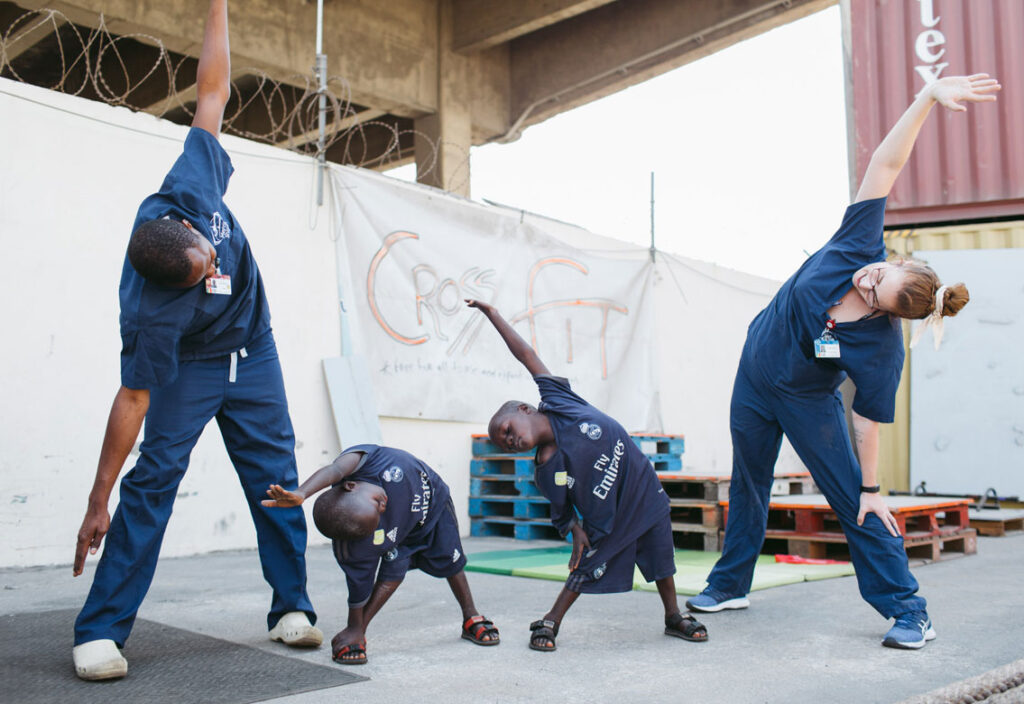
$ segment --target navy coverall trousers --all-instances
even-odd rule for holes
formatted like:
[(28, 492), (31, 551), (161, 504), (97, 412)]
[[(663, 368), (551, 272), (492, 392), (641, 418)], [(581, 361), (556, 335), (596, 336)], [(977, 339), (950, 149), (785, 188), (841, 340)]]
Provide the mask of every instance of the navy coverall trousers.
[(750, 589), (755, 563), (764, 541), (773, 476), (784, 432), (837, 516), (845, 534), (862, 597), (887, 619), (926, 608), (926, 600), (916, 594), (919, 585), (910, 572), (902, 538), (892, 536), (877, 515), (868, 513), (862, 526), (857, 525), (860, 502), (861, 471), (853, 452), (839, 393), (811, 398), (778, 392), (743, 352), (731, 399), (730, 423), (733, 446), (733, 467), (723, 554), (708, 577), (709, 586), (732, 597), (745, 596)]
[(271, 482), (292, 490), (298, 486), (293, 431), (288, 412), (282, 374), (272, 333), (267, 332), (236, 357), (235, 381), (230, 381), (231, 361), (229, 356), (181, 363), (177, 380), (166, 387), (151, 390), (139, 460), (121, 481), (119, 505), (115, 511), (88, 598), (75, 623), (75, 644), (110, 638), (122, 647), (131, 630), (138, 609), (152, 581), (162, 540), (179, 484), (187, 468), (190, 453), (209, 420), (215, 417), (245, 494), (256, 529), (263, 575), (273, 590), (268, 629), (289, 611), (305, 611), (314, 623), (316, 617), (306, 591), (305, 549), (307, 540), (305, 519), (301, 508), (267, 508), (259, 504)]

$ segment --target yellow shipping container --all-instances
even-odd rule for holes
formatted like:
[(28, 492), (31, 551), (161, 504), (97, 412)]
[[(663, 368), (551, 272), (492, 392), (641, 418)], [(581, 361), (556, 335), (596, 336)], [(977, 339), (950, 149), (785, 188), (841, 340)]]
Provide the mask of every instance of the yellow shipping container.
[[(918, 251), (1024, 248), (1024, 220), (1004, 222), (956, 225), (915, 229), (895, 229), (886, 231), (884, 237), (887, 249), (891, 256), (912, 256)], [(910, 323), (904, 320), (903, 327), (905, 347), (907, 354), (896, 398), (896, 414), (894, 423), (882, 426), (880, 438), (879, 478), (883, 493), (893, 489), (906, 491), (913, 488), (909, 486), (910, 408), (910, 355), (908, 345), (910, 337)]]

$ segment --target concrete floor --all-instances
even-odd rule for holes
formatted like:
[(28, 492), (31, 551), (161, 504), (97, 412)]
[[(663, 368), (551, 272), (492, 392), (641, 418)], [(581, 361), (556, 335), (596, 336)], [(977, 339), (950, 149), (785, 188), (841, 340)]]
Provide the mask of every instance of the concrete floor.
[[(896, 702), (1024, 657), (1021, 634), (1024, 623), (1024, 535), (980, 539), (977, 555), (914, 568), (940, 637), (921, 651), (896, 651), (879, 646), (888, 624), (860, 599), (853, 577), (779, 587), (753, 593), (748, 611), (703, 615), (711, 640), (699, 645), (662, 635), (660, 602), (654, 592), (582, 597), (565, 618), (555, 653), (538, 653), (527, 649), (527, 625), (546, 611), (561, 586), (557, 582), (468, 573), (478, 607), (501, 628), (503, 641), (498, 647), (477, 647), (459, 638), (459, 612), (445, 582), (414, 571), (373, 623), (368, 635), (369, 664), (353, 669), (370, 681), (273, 700), (305, 704), (351, 699), (361, 702), (525, 702), (543, 699), (602, 702)], [(264, 616), (270, 597), (253, 550), (162, 560), (140, 617), (329, 666), (330, 650), (294, 651), (266, 640)], [(72, 579), (70, 566), (0, 570), (0, 614), (80, 607), (91, 582), (92, 566), (83, 577)], [(347, 588), (328, 548), (312, 548), (309, 553), (309, 589), (327, 639), (344, 625)], [(465, 540), (466, 553), (544, 545), (492, 538)], [(131, 663), (131, 641), (124, 652)]]

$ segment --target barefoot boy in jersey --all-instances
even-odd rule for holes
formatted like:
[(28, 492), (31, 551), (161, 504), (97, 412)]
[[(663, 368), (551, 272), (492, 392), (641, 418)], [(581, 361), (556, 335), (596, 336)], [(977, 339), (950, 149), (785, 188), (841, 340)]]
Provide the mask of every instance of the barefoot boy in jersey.
[(272, 484), (262, 505), (273, 508), (300, 506), (305, 499), (330, 486), (315, 502), (313, 514), (317, 529), (332, 540), (335, 556), (346, 577), (349, 593), (348, 626), (332, 638), (333, 660), (343, 664), (355, 665), (367, 663), (365, 631), (370, 621), (396, 590), (409, 569), (418, 568), (432, 576), (446, 578), (462, 610), (462, 638), (487, 647), (499, 644), (499, 631), (475, 607), (464, 569), (466, 562), (448, 486), (428, 465), (403, 450), (373, 445), (358, 445), (345, 450), (334, 462), (318, 470), (294, 492)]
[(665, 609), (665, 634), (697, 642), (707, 641), (707, 629), (690, 615), (680, 613), (674, 583), (675, 564), (668, 500), (650, 463), (619, 423), (595, 408), (573, 392), (566, 379), (552, 376), (534, 351), (511, 327), (491, 304), (469, 299), (466, 304), (481, 311), (492, 323), (514, 356), (522, 363), (535, 379), (542, 398), (538, 408), (516, 400), (503, 403), (488, 425), (489, 438), (504, 451), (522, 452), (536, 448), (535, 482), (543, 495), (551, 502), (552, 523), (564, 537), (571, 532), (573, 542), (569, 576), (553, 607), (543, 618), (531, 624), (530, 649), (553, 652), (562, 617), (581, 593), (614, 593), (632, 590), (635, 563), (648, 581), (655, 581)]

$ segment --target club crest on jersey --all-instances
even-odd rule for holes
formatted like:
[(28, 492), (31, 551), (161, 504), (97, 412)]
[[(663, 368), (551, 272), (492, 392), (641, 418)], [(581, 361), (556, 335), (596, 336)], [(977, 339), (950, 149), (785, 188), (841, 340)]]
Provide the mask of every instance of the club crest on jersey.
[(384, 556), (384, 560), (389, 562), (393, 561), (397, 558), (398, 554), (397, 548), (392, 548), (386, 552)]
[(391, 542), (395, 542), (397, 537), (397, 527), (393, 527), (390, 531), (387, 532), (386, 536)]
[(592, 573), (592, 578), (596, 580), (601, 578), (605, 573), (607, 569), (607, 563), (603, 563), (595, 568)]
[(580, 431), (592, 440), (598, 440), (602, 435), (602, 430), (600, 426), (595, 423), (582, 422), (579, 426)]
[(404, 475), (403, 470), (397, 466), (393, 466), (385, 471), (381, 475), (385, 482), (397, 482), (401, 481)]
[(225, 240), (230, 238), (231, 230), (228, 224), (218, 211), (214, 213), (210, 221), (210, 227), (212, 236), (213, 244), (216, 245)]

